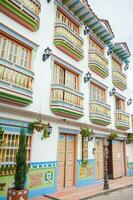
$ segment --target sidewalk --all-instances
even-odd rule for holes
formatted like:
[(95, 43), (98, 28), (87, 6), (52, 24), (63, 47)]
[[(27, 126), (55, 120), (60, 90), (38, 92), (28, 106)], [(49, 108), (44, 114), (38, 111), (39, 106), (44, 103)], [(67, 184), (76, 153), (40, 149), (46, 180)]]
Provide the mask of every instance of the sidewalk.
[(49, 199), (48, 197), (41, 197), (29, 199), (32, 200), (48, 200), (52, 199), (62, 200), (80, 200), (89, 197), (100, 195), (100, 194), (115, 190), (126, 187), (131, 186), (133, 186), (133, 177), (124, 177), (114, 180), (110, 180), (109, 183), (110, 189), (108, 190), (103, 190), (103, 183), (101, 183), (85, 187), (76, 188), (68, 189), (52, 194), (49, 195)]

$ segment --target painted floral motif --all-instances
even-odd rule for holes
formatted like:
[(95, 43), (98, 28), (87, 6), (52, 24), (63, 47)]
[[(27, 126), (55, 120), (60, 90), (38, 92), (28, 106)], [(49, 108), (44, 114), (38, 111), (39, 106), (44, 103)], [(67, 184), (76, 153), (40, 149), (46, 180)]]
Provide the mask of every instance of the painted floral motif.
[(29, 185), (29, 188), (37, 187), (43, 184), (43, 173), (41, 172), (37, 172), (33, 174), (30, 174), (29, 176), (31, 181)]

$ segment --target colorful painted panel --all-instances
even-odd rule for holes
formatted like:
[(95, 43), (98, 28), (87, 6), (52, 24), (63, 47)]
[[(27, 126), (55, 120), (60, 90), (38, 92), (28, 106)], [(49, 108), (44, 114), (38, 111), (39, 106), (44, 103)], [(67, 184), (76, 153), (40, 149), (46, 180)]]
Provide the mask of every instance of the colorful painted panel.
[[(55, 192), (57, 187), (56, 184), (56, 174), (57, 162), (48, 162), (46, 163), (37, 163), (31, 164), (31, 167), (27, 176), (26, 184), (25, 185), (29, 190), (29, 197), (39, 196), (42, 195), (50, 193)], [(9, 176), (11, 175), (5, 176), (1, 175), (0, 178), (0, 200), (6, 200), (7, 189), (10, 187), (13, 187), (14, 181), (14, 176)]]
[(127, 168), (128, 176), (133, 176), (133, 163), (127, 163)]
[(92, 159), (93, 160), (88, 160), (88, 162), (87, 166), (83, 166), (82, 161), (77, 161), (77, 170), (76, 185), (78, 187), (83, 186), (95, 183), (96, 179), (95, 181), (95, 171), (94, 164), (94, 160)]

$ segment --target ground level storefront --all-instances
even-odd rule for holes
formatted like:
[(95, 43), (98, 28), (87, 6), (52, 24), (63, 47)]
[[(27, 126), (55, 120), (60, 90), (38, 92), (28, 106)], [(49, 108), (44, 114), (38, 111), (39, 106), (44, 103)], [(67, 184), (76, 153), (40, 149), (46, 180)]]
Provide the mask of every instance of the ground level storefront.
[[(27, 138), (27, 159), (31, 164), (27, 178), (25, 186), (29, 189), (29, 196), (30, 198), (38, 196), (57, 192), (57, 191), (74, 187), (78, 188), (78, 187), (96, 184), (98, 182), (103, 181), (104, 175), (104, 152), (103, 150), (104, 140), (107, 133), (105, 132), (99, 134), (97, 130), (93, 129), (94, 135), (92, 140), (87, 143), (86, 150), (88, 157), (88, 161), (87, 165), (82, 165), (82, 138), (80, 134), (80, 126), (75, 126), (69, 125), (59, 122), (60, 123), (49, 121), (50, 125), (53, 127), (51, 136), (47, 138), (42, 140), (42, 133), (36, 131), (32, 132), (29, 128), (29, 123), (33, 120), (27, 120), (25, 116), (24, 117), (25, 120), (18, 120), (4, 117), (0, 119), (0, 125), (5, 131), (3, 138), (3, 143), (0, 149), (0, 160), (1, 164), (0, 169), (0, 200), (5, 200), (8, 187), (13, 187), (14, 180), (15, 164), (15, 158), (18, 147), (19, 141), (19, 136), (21, 128), (24, 127)], [(109, 146), (109, 170), (112, 169), (112, 178), (117, 178), (122, 177), (126, 175), (125, 142), (124, 137), (119, 140), (112, 141)], [(118, 167), (119, 167), (119, 170), (113, 170)]]

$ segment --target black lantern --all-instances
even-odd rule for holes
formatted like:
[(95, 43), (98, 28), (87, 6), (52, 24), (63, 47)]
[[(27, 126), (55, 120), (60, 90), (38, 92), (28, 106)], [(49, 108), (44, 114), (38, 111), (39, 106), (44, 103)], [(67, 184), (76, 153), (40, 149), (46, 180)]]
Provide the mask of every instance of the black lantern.
[(89, 25), (85, 26), (84, 35), (88, 34), (90, 30), (89, 26), (87, 26)]
[(52, 132), (52, 127), (48, 122), (48, 134), (50, 135)]
[(129, 69), (129, 64), (127, 62), (126, 65), (125, 64), (124, 69), (125, 71)]
[(113, 52), (111, 48), (109, 48), (107, 52), (108, 56), (111, 54), (113, 53), (111, 52)]
[(51, 0), (47, 0), (48, 4)]
[(129, 101), (128, 99), (127, 104), (128, 106), (132, 104), (133, 99), (129, 98)]
[(113, 87), (109, 94), (111, 95), (109, 96), (111, 96), (115, 95), (116, 91), (117, 90)]
[(47, 60), (50, 56), (52, 51), (48, 46), (44, 51), (43, 57), (43, 61)]
[(91, 78), (91, 73), (90, 72), (86, 73), (86, 74), (84, 78), (84, 81), (85, 83), (89, 81)]

